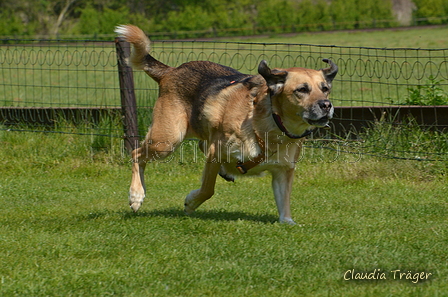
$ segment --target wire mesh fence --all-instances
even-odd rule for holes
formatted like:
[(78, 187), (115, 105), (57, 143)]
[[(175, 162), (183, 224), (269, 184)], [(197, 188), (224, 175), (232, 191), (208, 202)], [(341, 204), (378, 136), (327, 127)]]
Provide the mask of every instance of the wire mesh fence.
[[(267, 60), (270, 66), (279, 68), (302, 67), (318, 69), (327, 67), (322, 58), (331, 58), (339, 67), (339, 72), (334, 82), (331, 98), (336, 108), (336, 116), (333, 122), (333, 132), (338, 132), (336, 136), (327, 133), (319, 138), (356, 139), (367, 153), (400, 158), (438, 160), (448, 153), (448, 140), (445, 131), (448, 126), (448, 98), (448, 49), (415, 49), (399, 48), (391, 49), (337, 46), (324, 46), (305, 44), (187, 41), (154, 41), (152, 45), (152, 55), (157, 59), (171, 66), (177, 66), (188, 61), (207, 60), (229, 66), (245, 73), (256, 74), (258, 63), (263, 59)], [(55, 40), (0, 40), (0, 120), (4, 129), (52, 131), (65, 129), (71, 133), (107, 135), (111, 137), (123, 137), (121, 101), (115, 42)], [(134, 72), (135, 91), (138, 109), (139, 135), (144, 135), (151, 121), (151, 109), (158, 94), (157, 84), (141, 72)], [(409, 144), (410, 140), (397, 141), (398, 134), (421, 133), (419, 139), (425, 138), (429, 144)], [(435, 132), (439, 140), (436, 144), (431, 137)], [(396, 147), (389, 142), (395, 137)]]

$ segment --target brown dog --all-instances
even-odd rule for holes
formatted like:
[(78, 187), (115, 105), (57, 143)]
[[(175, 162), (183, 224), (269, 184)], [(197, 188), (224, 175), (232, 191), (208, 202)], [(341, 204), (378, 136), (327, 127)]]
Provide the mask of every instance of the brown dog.
[(132, 152), (134, 162), (129, 197), (130, 206), (135, 211), (139, 210), (145, 196), (144, 172), (146, 163), (150, 161), (165, 158), (175, 150), (186, 137), (194, 137), (200, 139), (200, 148), (207, 157), (200, 189), (190, 191), (185, 200), (185, 213), (190, 214), (214, 194), (215, 181), (218, 173), (227, 180), (232, 180), (235, 176), (259, 174), (265, 170), (272, 173), (272, 186), (281, 222), (294, 224), (290, 211), (290, 200), (295, 164), (300, 153), (303, 138), (310, 133), (310, 129), (326, 126), (333, 115), (333, 107), (328, 98), (331, 88), (331, 84), (338, 70), (337, 66), (328, 59), (323, 60), (331, 66), (325, 69), (315, 70), (302, 68), (270, 69), (264, 60), (259, 64), (258, 75), (247, 75), (225, 66), (206, 61), (196, 61), (183, 64), (176, 68), (165, 65), (150, 55), (150, 41), (141, 29), (131, 25), (125, 25), (116, 27), (115, 33), (133, 45), (130, 61), (134, 68), (143, 70), (159, 84), (159, 96), (154, 107), (153, 120), (142, 146)]

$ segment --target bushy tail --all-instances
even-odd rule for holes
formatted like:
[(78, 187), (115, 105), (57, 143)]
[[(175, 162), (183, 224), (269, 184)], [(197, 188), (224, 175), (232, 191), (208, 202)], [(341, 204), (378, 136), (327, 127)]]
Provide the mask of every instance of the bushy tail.
[(117, 33), (119, 37), (132, 44), (133, 46), (133, 50), (130, 57), (130, 62), (131, 66), (137, 69), (143, 70), (156, 81), (159, 82), (163, 76), (171, 67), (168, 66), (158, 61), (149, 54), (150, 50), (150, 40), (141, 29), (136, 26), (132, 25), (120, 25), (115, 28), (115, 33)]

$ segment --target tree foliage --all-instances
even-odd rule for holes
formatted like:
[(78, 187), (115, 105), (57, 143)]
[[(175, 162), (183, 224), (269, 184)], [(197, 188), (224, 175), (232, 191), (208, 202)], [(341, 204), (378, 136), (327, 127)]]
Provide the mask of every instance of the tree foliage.
[[(0, 35), (71, 34), (111, 34), (115, 25), (123, 23), (135, 23), (148, 32), (173, 32), (202, 31), (206, 34), (223, 35), (271, 32), (275, 33), (284, 32), (309, 31), (335, 29), (345, 29), (388, 26), (393, 25), (392, 0), (201, 0), (49, 0), (1, 0), (0, 5)], [(448, 15), (448, 5), (445, 0), (414, 0), (416, 6), (415, 17), (442, 17)], [(439, 18), (429, 22), (440, 23), (448, 20)]]
[(445, 18), (445, 21), (437, 18), (441, 17), (446, 17), (448, 14), (448, 1), (444, 0), (414, 0), (417, 7), (415, 14), (416, 17), (419, 18), (433, 17), (435, 19), (425, 22), (428, 23), (436, 24), (447, 23)]

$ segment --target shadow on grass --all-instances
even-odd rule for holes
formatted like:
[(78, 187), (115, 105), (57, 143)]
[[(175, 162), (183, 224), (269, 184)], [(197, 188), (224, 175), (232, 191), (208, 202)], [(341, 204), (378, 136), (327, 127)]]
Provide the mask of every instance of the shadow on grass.
[(137, 217), (165, 217), (172, 218), (189, 217), (196, 218), (204, 220), (223, 221), (238, 221), (238, 220), (259, 222), (261, 223), (270, 224), (275, 222), (279, 219), (276, 216), (268, 214), (253, 214), (237, 211), (213, 210), (200, 210), (196, 212), (191, 215), (186, 215), (182, 209), (176, 208), (169, 208), (165, 209), (160, 209), (149, 211), (143, 211), (135, 213), (128, 211), (124, 211), (120, 212), (120, 213), (124, 219), (133, 219)]

